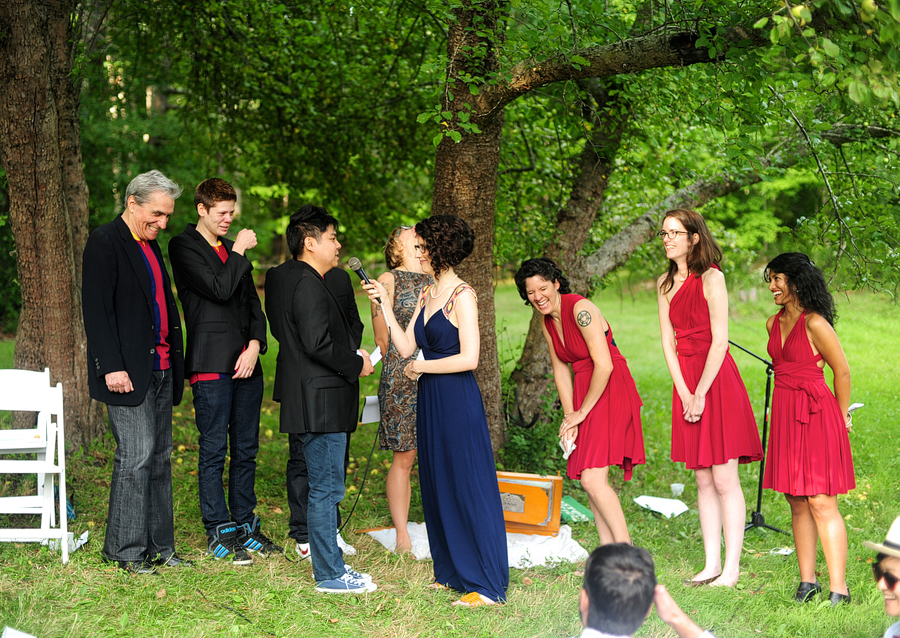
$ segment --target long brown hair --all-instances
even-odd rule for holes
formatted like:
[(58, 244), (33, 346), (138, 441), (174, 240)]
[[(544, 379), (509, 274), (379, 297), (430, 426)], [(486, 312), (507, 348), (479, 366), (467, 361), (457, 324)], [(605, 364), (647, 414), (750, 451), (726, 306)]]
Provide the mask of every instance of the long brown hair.
[[(699, 238), (696, 244), (690, 242), (687, 257), (687, 264), (689, 273), (700, 275), (714, 264), (718, 266), (723, 256), (721, 249), (712, 235), (703, 217), (695, 211), (683, 209), (673, 209), (666, 212), (665, 218), (672, 217), (679, 221), (690, 234), (688, 238), (689, 242), (695, 233)], [(661, 292), (665, 294), (671, 290), (674, 284), (674, 277), (678, 269), (677, 264), (672, 260), (670, 260), (669, 268), (665, 278), (660, 285)]]

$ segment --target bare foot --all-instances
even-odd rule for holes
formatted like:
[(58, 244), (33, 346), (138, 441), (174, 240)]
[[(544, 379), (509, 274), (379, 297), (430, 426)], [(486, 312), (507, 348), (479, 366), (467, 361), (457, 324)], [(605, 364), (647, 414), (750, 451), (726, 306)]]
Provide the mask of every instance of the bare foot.
[(683, 581), (683, 585), (691, 587), (698, 587), (712, 583), (717, 581), (721, 574), (718, 572), (704, 569), (704, 570), (695, 575), (692, 579)]
[(734, 575), (723, 573), (713, 582), (709, 584), (712, 587), (732, 587), (738, 582), (739, 578), (739, 573)]
[(721, 567), (714, 569), (705, 569), (698, 573), (693, 576), (691, 580), (694, 581), (699, 581), (706, 580), (719, 577), (722, 573)]
[(407, 540), (403, 541), (398, 541), (395, 548), (394, 553), (399, 554), (404, 554), (410, 552), (412, 547), (411, 542), (408, 538)]

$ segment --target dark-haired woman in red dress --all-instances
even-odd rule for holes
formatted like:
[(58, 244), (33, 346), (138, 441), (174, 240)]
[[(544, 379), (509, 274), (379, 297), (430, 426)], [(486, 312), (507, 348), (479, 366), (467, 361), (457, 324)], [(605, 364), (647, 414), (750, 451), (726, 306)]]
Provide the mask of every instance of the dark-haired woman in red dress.
[[(772, 427), (763, 486), (784, 493), (792, 511), (792, 526), (801, 579), (795, 598), (799, 602), (809, 601), (822, 590), (816, 576), (817, 539), (821, 539), (829, 576), (831, 605), (851, 601), (845, 575), (848, 549), (845, 524), (837, 506), (837, 495), (846, 493), (856, 486), (848, 433), (852, 420), (848, 412), (851, 390), (849, 365), (834, 329), (835, 307), (823, 276), (804, 253), (784, 253), (767, 264), (764, 275), (775, 302), (782, 309), (766, 321), (769, 334), (768, 351), (774, 364), (775, 380), (771, 418)], [(822, 372), (826, 362), (834, 373), (834, 394), (827, 386)]]
[[(671, 267), (658, 281), (658, 299), (662, 346), (673, 383), (672, 446), (671, 458), (694, 470), (698, 488), (698, 509), (705, 554), (705, 567), (686, 584), (692, 585), (733, 586), (739, 578), (739, 562), (743, 539), (746, 508), (738, 473), (738, 464), (760, 460), (763, 455), (758, 432), (749, 399), (735, 363), (728, 350), (728, 300), (724, 276), (718, 266), (723, 254), (701, 216), (693, 211), (678, 209), (667, 212), (660, 234)], [(721, 540), (724, 533), (726, 562), (721, 562)]]
[(642, 403), (624, 357), (619, 353), (610, 327), (597, 306), (589, 300), (570, 292), (568, 282), (554, 262), (546, 257), (525, 261), (516, 274), (515, 279), (520, 296), (543, 317), (543, 333), (550, 351), (555, 383), (565, 415), (560, 430), (561, 439), (574, 441), (575, 447), (567, 462), (569, 479), (579, 480), (588, 495), (601, 543), (630, 542), (626, 521), (617, 494), (608, 483), (609, 467), (615, 465), (622, 467), (625, 480), (630, 480), (633, 466), (645, 462), (640, 412)]

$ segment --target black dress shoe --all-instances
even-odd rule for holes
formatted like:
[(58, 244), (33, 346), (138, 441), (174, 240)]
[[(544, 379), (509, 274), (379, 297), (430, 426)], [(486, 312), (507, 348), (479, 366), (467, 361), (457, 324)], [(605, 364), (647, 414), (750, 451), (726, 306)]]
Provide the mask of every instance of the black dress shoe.
[(822, 591), (821, 584), (817, 580), (813, 583), (802, 581), (798, 588), (794, 598), (796, 602), (802, 603), (807, 602)]
[(834, 592), (830, 592), (830, 596), (829, 600), (832, 607), (835, 607), (841, 604), (848, 604), (851, 602), (851, 598), (850, 593), (848, 588), (848, 593), (846, 595)]
[(182, 558), (175, 553), (173, 553), (170, 557), (164, 560), (161, 558), (156, 561), (156, 564), (163, 567), (173, 568), (182, 567), (190, 567), (194, 565), (193, 561)]
[(155, 568), (143, 561), (118, 561), (118, 568), (130, 574), (145, 575), (151, 575), (157, 573)]

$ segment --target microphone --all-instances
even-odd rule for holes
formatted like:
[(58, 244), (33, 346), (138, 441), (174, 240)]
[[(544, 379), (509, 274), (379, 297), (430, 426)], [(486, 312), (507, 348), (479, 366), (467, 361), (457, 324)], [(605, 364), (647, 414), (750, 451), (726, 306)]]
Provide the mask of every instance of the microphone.
[[(348, 267), (356, 273), (361, 280), (368, 284), (371, 283), (359, 259), (355, 257), (351, 257), (348, 261)], [(383, 304), (379, 296), (374, 299), (380, 304)]]

